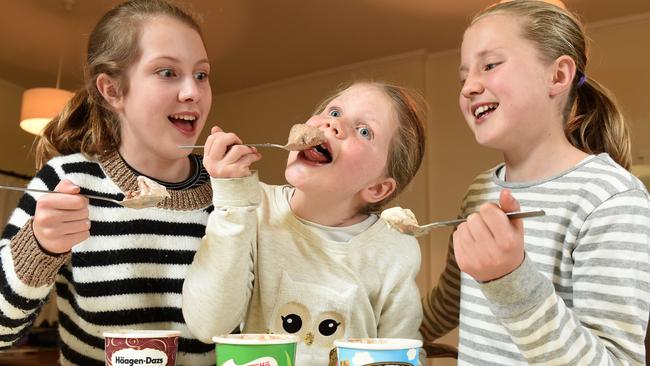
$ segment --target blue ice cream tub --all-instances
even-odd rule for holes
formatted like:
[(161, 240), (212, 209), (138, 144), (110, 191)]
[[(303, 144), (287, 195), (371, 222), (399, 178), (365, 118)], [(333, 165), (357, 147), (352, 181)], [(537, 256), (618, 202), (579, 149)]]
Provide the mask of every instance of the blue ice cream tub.
[(386, 365), (395, 366), (417, 366), (419, 359), (419, 351), (422, 346), (422, 341), (413, 339), (385, 338), (351, 338), (347, 339), (337, 340), (333, 343), (335, 344), (337, 351), (338, 366)]

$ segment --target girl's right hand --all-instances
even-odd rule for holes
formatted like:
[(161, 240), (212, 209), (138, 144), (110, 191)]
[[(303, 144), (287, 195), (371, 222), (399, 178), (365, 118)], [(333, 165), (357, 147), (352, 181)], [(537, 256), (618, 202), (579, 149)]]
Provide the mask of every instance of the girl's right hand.
[(84, 196), (78, 195), (80, 188), (68, 180), (64, 179), (55, 187), (55, 191), (72, 194), (45, 194), (37, 200), (32, 226), (33, 233), (42, 248), (49, 253), (58, 254), (69, 252), (73, 246), (85, 240), (89, 237), (90, 224), (88, 206), (88, 199)]
[(241, 140), (233, 133), (228, 133), (224, 132), (217, 126), (211, 128), (211, 134), (207, 139), (204, 148), (203, 164), (212, 178), (239, 178), (251, 175), (250, 165), (256, 161), (261, 160), (261, 154), (254, 148), (243, 145)]
[(505, 189), (500, 193), (499, 205), (492, 203), (483, 204), (480, 208), (478, 213), (474, 213), (468, 216), (467, 221), (459, 225), (453, 234), (453, 243), (456, 260), (460, 269), (480, 282), (487, 282), (503, 277), (512, 272), (520, 266), (525, 257), (524, 236), (524, 228), (522, 219), (509, 219), (504, 213), (520, 210), (520, 205), (509, 190)]

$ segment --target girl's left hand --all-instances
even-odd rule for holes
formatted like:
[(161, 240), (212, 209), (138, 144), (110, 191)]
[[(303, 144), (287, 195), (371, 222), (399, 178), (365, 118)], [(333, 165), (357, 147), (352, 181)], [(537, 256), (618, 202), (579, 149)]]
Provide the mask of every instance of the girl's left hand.
[(453, 235), (453, 242), (456, 260), (460, 269), (480, 282), (486, 282), (500, 278), (512, 272), (520, 266), (524, 259), (524, 232), (522, 219), (509, 219), (504, 213), (519, 210), (520, 206), (510, 191), (505, 189), (501, 192), (499, 203), (500, 207), (493, 203), (486, 203), (481, 206), (478, 213), (471, 214), (465, 222), (458, 226)]

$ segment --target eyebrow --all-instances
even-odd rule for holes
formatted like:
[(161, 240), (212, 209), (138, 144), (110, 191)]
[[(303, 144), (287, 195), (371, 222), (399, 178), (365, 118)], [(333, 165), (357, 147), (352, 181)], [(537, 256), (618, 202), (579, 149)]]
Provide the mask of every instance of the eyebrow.
[[(169, 60), (175, 62), (181, 62), (180, 59), (174, 57), (168, 56), (158, 56), (148, 61), (151, 62), (152, 62), (160, 60)], [(205, 63), (209, 65), (209, 61), (207, 58), (203, 58), (199, 60), (194, 64), (198, 64)]]
[[(501, 48), (499, 46), (498, 48), (492, 49), (488, 49), (480, 51), (477, 56), (479, 57), (477, 58), (483, 58), (487, 55), (491, 53), (493, 53), (497, 50)], [(469, 67), (462, 65), (459, 68), (459, 72), (467, 71)]]

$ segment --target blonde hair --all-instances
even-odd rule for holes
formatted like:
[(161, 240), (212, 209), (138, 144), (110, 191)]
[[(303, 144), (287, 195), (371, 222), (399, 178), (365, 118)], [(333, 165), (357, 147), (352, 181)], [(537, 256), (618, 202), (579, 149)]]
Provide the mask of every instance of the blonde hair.
[(588, 58), (585, 32), (579, 19), (573, 14), (559, 7), (540, 0), (513, 0), (488, 7), (472, 18), (471, 25), (485, 17), (496, 14), (504, 14), (516, 17), (521, 27), (521, 37), (531, 41), (544, 61), (551, 62), (564, 54), (575, 60), (577, 71), (563, 113), (565, 124), (565, 134), (570, 142), (579, 149), (589, 154), (607, 152), (617, 163), (629, 170), (631, 163), (631, 144), (628, 127), (611, 93), (602, 85), (587, 76), (586, 71)]
[(355, 85), (369, 85), (375, 87), (384, 93), (392, 102), (397, 117), (398, 129), (391, 141), (386, 167), (386, 175), (396, 180), (396, 189), (385, 199), (367, 206), (364, 211), (368, 213), (379, 212), (384, 205), (396, 197), (412, 180), (420, 167), (425, 151), (425, 127), (426, 103), (421, 94), (407, 88), (379, 81), (356, 81), (342, 86), (334, 93), (323, 100), (315, 110), (315, 114), (321, 113), (331, 101), (340, 95), (346, 90)]
[(87, 57), (84, 67), (84, 86), (76, 92), (60, 114), (48, 123), (36, 144), (36, 164), (39, 169), (51, 158), (57, 155), (81, 152), (89, 156), (101, 155), (107, 151), (117, 149), (120, 143), (120, 127), (118, 118), (96, 88), (96, 79), (101, 74), (105, 74), (117, 80), (119, 86), (117, 92), (121, 95), (126, 95), (128, 91), (128, 82), (126, 71), (140, 56), (139, 41), (142, 25), (146, 20), (161, 16), (166, 16), (180, 21), (195, 30), (201, 35), (200, 27), (194, 16), (187, 10), (169, 1), (163, 0), (132, 0), (121, 4), (104, 14), (91, 33), (88, 42)]

